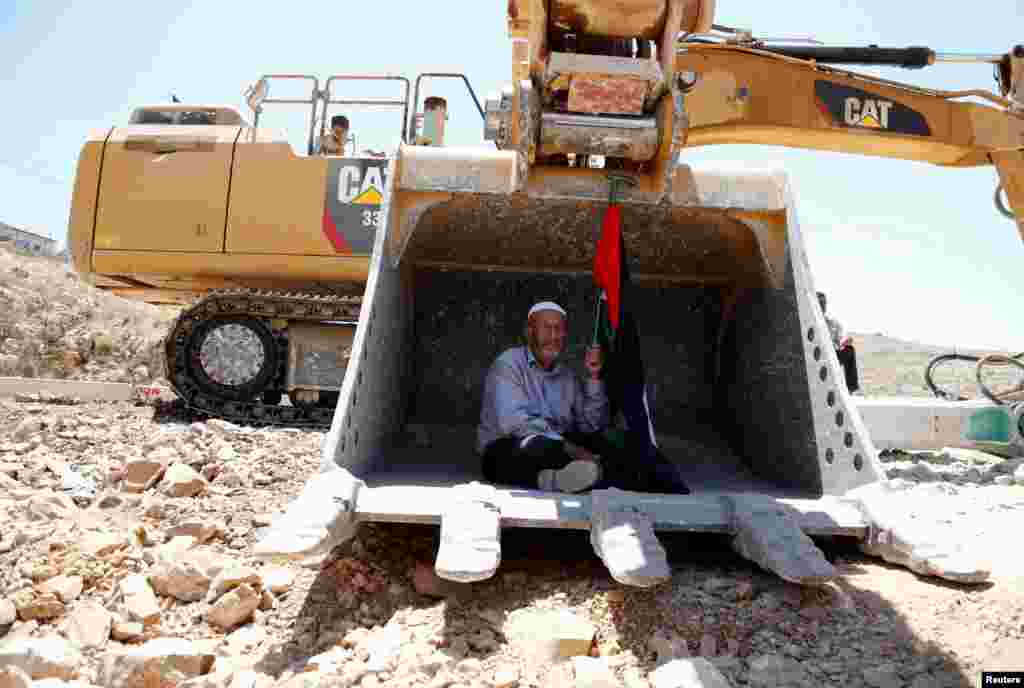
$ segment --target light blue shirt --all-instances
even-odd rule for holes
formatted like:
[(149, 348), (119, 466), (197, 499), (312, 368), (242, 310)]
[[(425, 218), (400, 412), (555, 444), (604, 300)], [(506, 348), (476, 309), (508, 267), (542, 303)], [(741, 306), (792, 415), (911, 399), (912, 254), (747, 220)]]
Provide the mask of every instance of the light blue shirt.
[(603, 381), (589, 379), (583, 382), (567, 367), (557, 362), (551, 371), (543, 370), (527, 346), (511, 348), (502, 353), (491, 366), (486, 377), (477, 436), (477, 449), (481, 454), (491, 442), (504, 437), (522, 438), (523, 442), (539, 434), (561, 440), (563, 433), (571, 431), (598, 432), (609, 424), (609, 404)]

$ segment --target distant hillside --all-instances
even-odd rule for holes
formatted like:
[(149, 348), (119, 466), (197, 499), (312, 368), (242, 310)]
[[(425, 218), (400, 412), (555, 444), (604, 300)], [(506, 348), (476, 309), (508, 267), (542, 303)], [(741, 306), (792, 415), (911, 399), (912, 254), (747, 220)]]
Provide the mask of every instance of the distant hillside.
[[(925, 383), (924, 375), (927, 365), (935, 356), (950, 353), (979, 356), (991, 353), (1012, 354), (1019, 352), (973, 350), (913, 342), (877, 334), (852, 333), (857, 351), (861, 385), (866, 396), (905, 396), (928, 397), (933, 396)], [(955, 391), (968, 398), (981, 397), (975, 379), (976, 363), (955, 361), (941, 364), (934, 372), (934, 382), (942, 388)], [(1021, 373), (1011, 367), (997, 368), (985, 367), (984, 378), (987, 384), (997, 391), (1001, 385), (1016, 384), (1021, 378)]]

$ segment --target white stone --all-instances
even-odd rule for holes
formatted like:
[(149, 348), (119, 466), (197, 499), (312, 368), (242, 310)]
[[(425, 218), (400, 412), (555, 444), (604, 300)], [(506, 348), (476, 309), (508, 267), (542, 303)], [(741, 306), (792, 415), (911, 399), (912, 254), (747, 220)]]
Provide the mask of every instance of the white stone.
[(91, 531), (84, 534), (77, 543), (81, 551), (94, 557), (101, 556), (111, 553), (127, 545), (127, 539), (123, 534), (104, 531)]
[(201, 475), (185, 463), (174, 463), (167, 469), (162, 482), (161, 491), (168, 496), (174, 498), (193, 497), (203, 492), (207, 486), (207, 482)]
[(143, 636), (145, 629), (142, 623), (136, 622), (120, 622), (113, 625), (111, 631), (111, 636), (116, 640), (123, 642), (131, 642), (139, 639)]
[(110, 614), (102, 605), (92, 601), (79, 604), (73, 609), (68, 618), (68, 624), (66, 634), (69, 640), (82, 648), (105, 648), (110, 635), (113, 620)]
[(84, 582), (81, 576), (70, 576), (60, 575), (41, 584), (39, 587), (40, 592), (54, 594), (65, 604), (72, 602), (80, 596), (84, 587)]
[(15, 604), (10, 599), (4, 598), (0, 598), (0, 628), (13, 624), (17, 617), (17, 610)]
[(1022, 464), (1015, 469), (1013, 474), (1014, 484), (1019, 485), (1024, 485), (1024, 464)]
[[(712, 663), (702, 657), (692, 659), (676, 659), (662, 665), (650, 674), (648, 678), (653, 688), (731, 688), (730, 684)], [(793, 688), (791, 685), (785, 688)]]
[(236, 564), (231, 564), (219, 572), (212, 583), (206, 601), (213, 601), (225, 593), (243, 584), (247, 584), (255, 589), (261, 589), (263, 585), (260, 573), (254, 567)]
[(282, 594), (288, 592), (291, 588), (295, 579), (295, 573), (289, 569), (284, 567), (271, 568), (265, 569), (260, 571), (264, 588), (275, 594)]
[(510, 643), (519, 648), (523, 654), (539, 659), (551, 661), (579, 656), (588, 656), (597, 630), (591, 623), (567, 610), (550, 610), (531, 608), (526, 608), (517, 611), (510, 615), (505, 633)]
[(620, 688), (621, 684), (609, 666), (606, 658), (597, 658), (577, 656), (572, 659), (576, 688)]
[(156, 623), (160, 617), (160, 608), (156, 597), (146, 577), (140, 574), (132, 574), (121, 580), (119, 585), (123, 600), (122, 608), (125, 615), (131, 620), (138, 621), (147, 626)]
[(206, 543), (214, 538), (223, 537), (226, 532), (226, 527), (219, 523), (208, 520), (189, 520), (174, 526), (165, 533), (168, 538), (174, 538), (184, 536), (190, 536), (200, 543)]

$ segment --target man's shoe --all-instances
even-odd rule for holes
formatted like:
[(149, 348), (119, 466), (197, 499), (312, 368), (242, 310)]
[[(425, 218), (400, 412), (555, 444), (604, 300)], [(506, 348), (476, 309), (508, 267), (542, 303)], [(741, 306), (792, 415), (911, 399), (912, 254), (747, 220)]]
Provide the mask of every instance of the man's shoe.
[(539, 489), (558, 492), (575, 493), (582, 492), (594, 486), (601, 478), (602, 471), (600, 466), (597, 462), (575, 460), (560, 469), (547, 469), (539, 471), (537, 480)]

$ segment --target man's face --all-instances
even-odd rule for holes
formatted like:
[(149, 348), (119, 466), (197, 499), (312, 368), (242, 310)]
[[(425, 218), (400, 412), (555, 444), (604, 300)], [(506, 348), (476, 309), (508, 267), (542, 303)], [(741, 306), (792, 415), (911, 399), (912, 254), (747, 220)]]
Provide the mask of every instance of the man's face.
[(567, 333), (565, 320), (561, 314), (555, 311), (545, 311), (537, 311), (528, 321), (527, 332), (529, 346), (534, 355), (543, 367), (548, 368), (552, 365), (563, 350)]
[(332, 131), (335, 138), (339, 141), (343, 141), (347, 140), (348, 130), (346, 127), (340, 125), (336, 125), (332, 127)]

